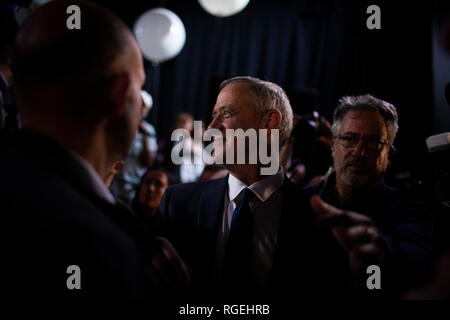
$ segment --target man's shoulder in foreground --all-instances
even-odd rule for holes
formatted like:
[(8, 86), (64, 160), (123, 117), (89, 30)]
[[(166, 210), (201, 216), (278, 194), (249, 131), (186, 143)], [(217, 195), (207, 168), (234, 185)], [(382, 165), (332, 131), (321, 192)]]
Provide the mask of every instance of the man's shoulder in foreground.
[[(77, 162), (64, 162), (71, 157), (44, 137), (32, 135), (23, 140), (23, 132), (18, 136), (10, 137), (10, 143), (14, 141), (18, 143), (2, 151), (0, 170), (2, 178), (0, 182), (1, 200), (7, 222), (8, 253), (7, 266), (8, 277), (15, 294), (28, 291), (32, 294), (61, 297), (70, 296), (86, 297), (99, 294), (132, 298), (140, 295), (142, 285), (137, 281), (142, 273), (140, 252), (127, 226), (120, 222), (120, 214), (115, 207), (102, 199), (89, 189), (82, 168), (77, 166)], [(81, 269), (81, 282), (82, 290), (69, 291), (65, 283), (68, 277), (67, 268), (73, 264)]]

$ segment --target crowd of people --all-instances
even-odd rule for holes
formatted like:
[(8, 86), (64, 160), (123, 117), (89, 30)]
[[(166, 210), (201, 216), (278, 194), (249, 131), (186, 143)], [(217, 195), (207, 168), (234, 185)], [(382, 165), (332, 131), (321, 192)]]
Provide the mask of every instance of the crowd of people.
[[(445, 268), (449, 261), (450, 243), (445, 241), (450, 213), (448, 203), (448, 162), (442, 161), (440, 195), (434, 202), (416, 198), (386, 184), (383, 178), (393, 156), (399, 121), (396, 109), (392, 104), (368, 94), (341, 97), (335, 108), (332, 123), (318, 118), (314, 146), (301, 167), (293, 149), (298, 115), (294, 115), (287, 95), (278, 84), (247, 76), (234, 77), (222, 82), (208, 129), (222, 134), (226, 138), (214, 140), (216, 158), (237, 150), (225, 133), (230, 129), (257, 130), (267, 136), (258, 138), (257, 150), (264, 148), (280, 154), (280, 165), (275, 174), (263, 174), (266, 163), (258, 157), (256, 162), (227, 161), (222, 165), (204, 163), (173, 165), (169, 154), (176, 142), (167, 144), (163, 151), (154, 126), (145, 120), (153, 103), (150, 95), (142, 89), (145, 77), (141, 52), (133, 34), (121, 20), (108, 10), (85, 1), (76, 1), (83, 13), (82, 30), (69, 30), (66, 26), (66, 0), (44, 4), (26, 21), (17, 34), (9, 64), (11, 73), (1, 70), (2, 96), (14, 97), (18, 112), (16, 129), (2, 129), (0, 139), (0, 182), (1, 210), (7, 220), (6, 283), (5, 290), (11, 299), (62, 298), (119, 298), (144, 300), (150, 297), (207, 298), (217, 302), (229, 296), (246, 301), (264, 299), (297, 299), (292, 293), (299, 289), (311, 298), (450, 299), (450, 273)], [(172, 129), (181, 128), (192, 134), (194, 118), (188, 114), (179, 114)], [(81, 270), (78, 288), (68, 286), (69, 267), (75, 265)], [(203, 150), (190, 135), (185, 140), (194, 155), (201, 158)], [(371, 285), (369, 279), (373, 265), (380, 272)], [(449, 146), (444, 146), (438, 152), (448, 157)], [(249, 153), (251, 140), (246, 139), (244, 150)], [(274, 131), (278, 149), (272, 149)]]

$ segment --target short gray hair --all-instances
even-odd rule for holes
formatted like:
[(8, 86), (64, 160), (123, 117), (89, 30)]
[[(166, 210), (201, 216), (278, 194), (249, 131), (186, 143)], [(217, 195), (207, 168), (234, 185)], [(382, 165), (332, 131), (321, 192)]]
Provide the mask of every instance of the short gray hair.
[(364, 95), (356, 96), (345, 96), (340, 99), (334, 112), (333, 119), (332, 131), (334, 139), (338, 136), (341, 122), (345, 115), (350, 111), (360, 111), (377, 113), (383, 118), (388, 134), (388, 140), (389, 146), (392, 146), (396, 136), (399, 127), (398, 124), (398, 115), (396, 109), (392, 104), (368, 94)]
[(243, 82), (249, 84), (251, 91), (256, 95), (258, 102), (254, 107), (254, 110), (257, 114), (262, 116), (270, 110), (274, 109), (278, 109), (282, 116), (279, 132), (280, 143), (280, 147), (286, 143), (291, 133), (293, 124), (293, 112), (288, 98), (284, 90), (276, 84), (268, 81), (264, 81), (257, 78), (246, 76), (237, 76), (224, 81), (220, 85), (221, 90), (228, 85), (235, 82)]

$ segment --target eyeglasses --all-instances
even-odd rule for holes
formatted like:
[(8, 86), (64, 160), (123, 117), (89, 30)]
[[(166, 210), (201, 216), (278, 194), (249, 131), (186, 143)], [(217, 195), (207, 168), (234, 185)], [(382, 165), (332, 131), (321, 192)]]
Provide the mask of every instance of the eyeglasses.
[[(368, 138), (363, 140), (365, 147), (368, 151), (377, 152), (381, 151), (383, 147), (387, 145), (389, 143), (385, 140), (381, 140), (376, 138)], [(355, 148), (361, 139), (361, 137), (357, 135), (353, 135), (348, 135), (338, 136), (337, 139), (339, 139), (344, 147), (347, 148)]]

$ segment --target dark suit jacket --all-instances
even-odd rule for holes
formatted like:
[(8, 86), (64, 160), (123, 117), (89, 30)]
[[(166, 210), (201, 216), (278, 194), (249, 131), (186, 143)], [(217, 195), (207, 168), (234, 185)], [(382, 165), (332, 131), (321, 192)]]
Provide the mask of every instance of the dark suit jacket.
[[(313, 223), (315, 216), (312, 212), (309, 205), (309, 198), (294, 184), (286, 178), (282, 186), (283, 202), (276, 250), (272, 270), (270, 288), (268, 292), (259, 291), (254, 293), (254, 297), (298, 298), (299, 292), (312, 296), (331, 296), (334, 292), (342, 290), (341, 273), (346, 272), (347, 259), (342, 249), (332, 242), (330, 247), (330, 235), (315, 228)], [(212, 276), (218, 231), (222, 221), (224, 200), (224, 196), (227, 189), (227, 177), (216, 180), (169, 186), (162, 199), (157, 215), (158, 224), (155, 228), (157, 233), (168, 238), (193, 272), (193, 286), (191, 294), (209, 298), (218, 301), (223, 299), (222, 292), (215, 292), (212, 286)]]
[(366, 215), (372, 219), (382, 238), (386, 249), (385, 264), (382, 270), (382, 286), (392, 295), (397, 295), (410, 286), (418, 285), (427, 279), (432, 256), (432, 233), (433, 227), (431, 209), (429, 205), (419, 199), (413, 199), (400, 190), (387, 186), (383, 181), (377, 186), (369, 189), (363, 190), (349, 202), (341, 207), (335, 186), (335, 172), (327, 180), (319, 185), (303, 188), (309, 194), (319, 194), (323, 200), (341, 209), (353, 211)]
[[(0, 149), (0, 191), (2, 216), (7, 222), (7, 254), (3, 260), (7, 267), (7, 287), (2, 286), (10, 299), (28, 298), (35, 299), (70, 297), (139, 299), (143, 296), (145, 288), (144, 277), (145, 251), (149, 251), (147, 238), (133, 218), (131, 214), (119, 206), (110, 204), (97, 195), (84, 168), (71, 155), (52, 140), (40, 134), (31, 131), (24, 130), (4, 137), (4, 142)], [(66, 272), (69, 265), (78, 265), (81, 270), (81, 290), (67, 290), (66, 281), (69, 276)]]

